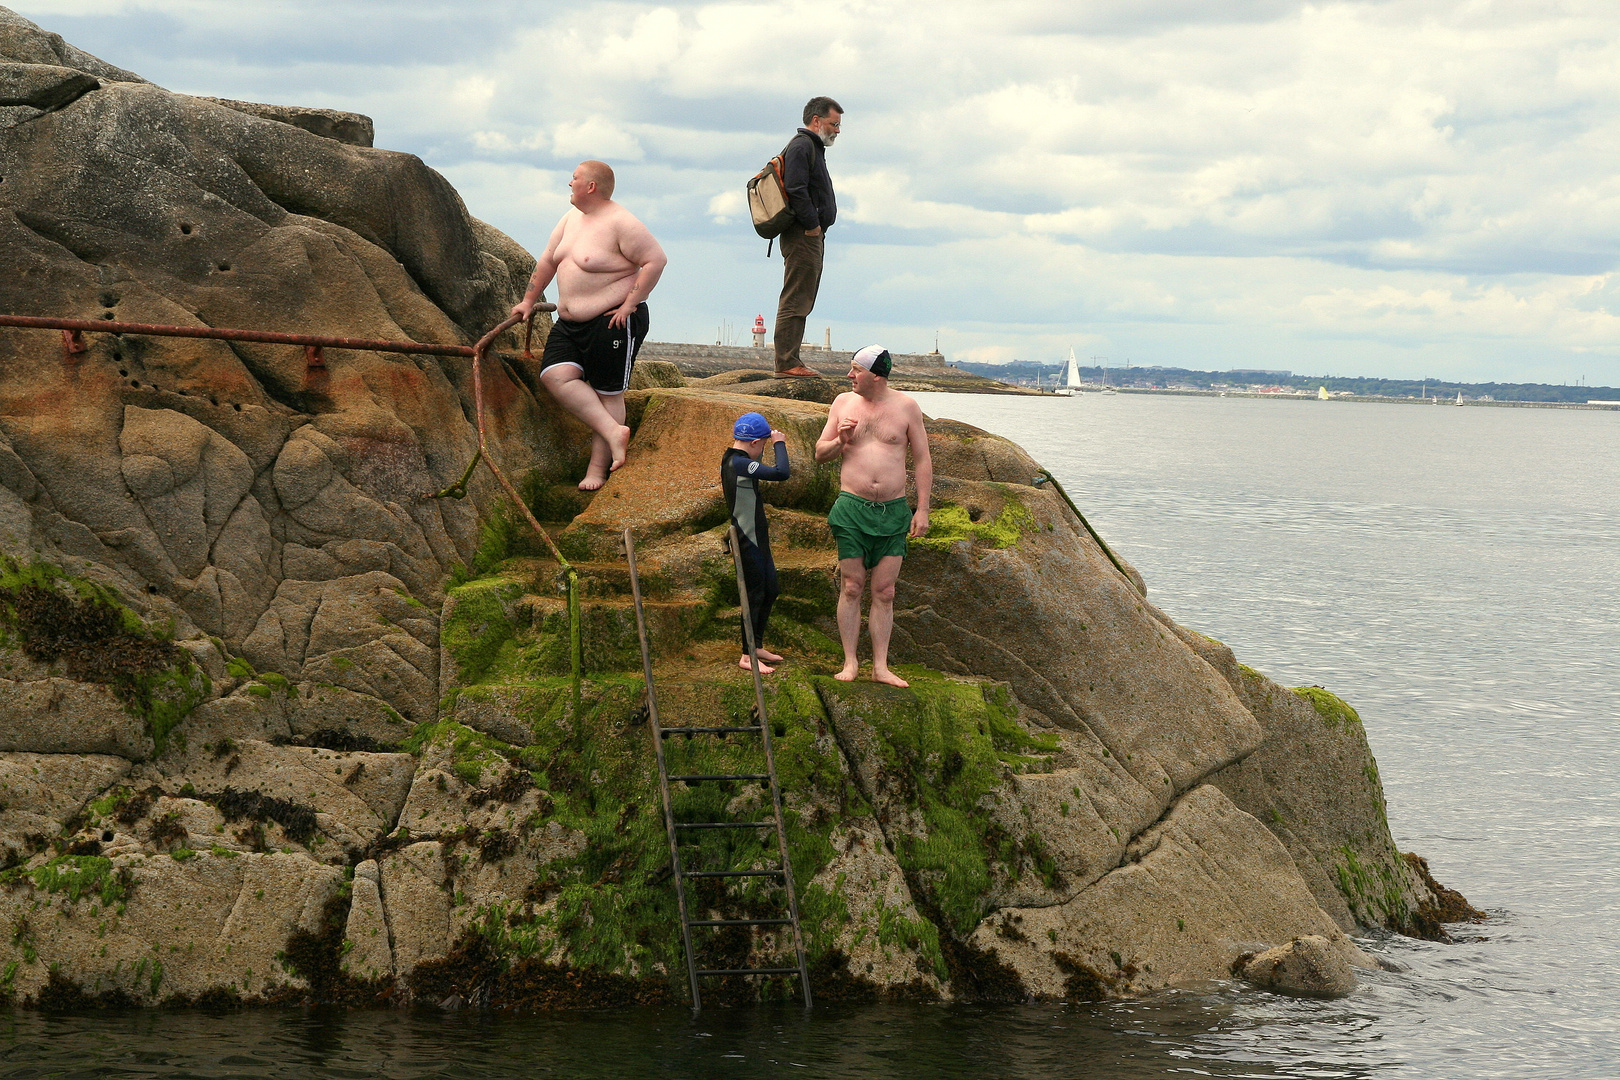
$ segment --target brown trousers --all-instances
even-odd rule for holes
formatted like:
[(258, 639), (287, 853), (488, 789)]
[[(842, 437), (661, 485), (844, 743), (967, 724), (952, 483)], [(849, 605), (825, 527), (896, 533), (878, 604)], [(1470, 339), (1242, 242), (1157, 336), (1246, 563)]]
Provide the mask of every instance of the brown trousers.
[(778, 241), (784, 263), (784, 282), (774, 327), (775, 369), (782, 371), (801, 365), (800, 346), (803, 340), (807, 317), (813, 309), (817, 295), (822, 271), (825, 232), (811, 237), (799, 226), (793, 226), (779, 236)]

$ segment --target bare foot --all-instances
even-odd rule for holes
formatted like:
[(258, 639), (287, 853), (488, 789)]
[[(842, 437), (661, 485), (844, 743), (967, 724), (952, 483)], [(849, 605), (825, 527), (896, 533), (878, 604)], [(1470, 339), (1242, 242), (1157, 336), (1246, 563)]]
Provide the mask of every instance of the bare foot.
[(903, 688), (909, 687), (909, 683), (888, 669), (879, 670), (874, 667), (872, 681)]
[(625, 460), (632, 430), (627, 426), (619, 425), (613, 437), (608, 440), (613, 459), (609, 467), (610, 472), (615, 471), (622, 466)]
[[(738, 666), (744, 670), (752, 670), (752, 665), (749, 658), (746, 655), (740, 658)], [(761, 674), (769, 674), (774, 673), (775, 668), (761, 662), (758, 669)], [(761, 654), (761, 661), (765, 660), (763, 654)]]
[(592, 471), (588, 470), (586, 477), (579, 482), (578, 487), (579, 490), (589, 492), (598, 490), (604, 486), (607, 477), (594, 475)]
[(854, 665), (847, 665), (832, 677), (840, 681), (851, 682), (855, 680), (859, 671), (858, 663)]
[(761, 660), (773, 663), (779, 663), (785, 659), (782, 655), (760, 648), (756, 648), (756, 653)]

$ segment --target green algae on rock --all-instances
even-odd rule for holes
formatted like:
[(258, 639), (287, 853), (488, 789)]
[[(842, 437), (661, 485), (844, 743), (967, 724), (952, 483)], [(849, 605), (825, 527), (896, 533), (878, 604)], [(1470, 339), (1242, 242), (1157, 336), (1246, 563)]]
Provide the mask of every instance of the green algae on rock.
[(1356, 725), (1361, 723), (1359, 715), (1353, 707), (1332, 693), (1319, 686), (1294, 687), (1294, 692), (1309, 701), (1327, 725), (1332, 728), (1345, 723)]
[(987, 520), (984, 510), (943, 502), (930, 509), (930, 529), (925, 536), (913, 539), (910, 543), (921, 547), (942, 550), (959, 541), (979, 541), (997, 549), (1005, 549), (1016, 543), (1021, 535), (1037, 526), (1034, 517), (1003, 485), (998, 485), (1007, 497), (998, 514)]
[(107, 685), (130, 716), (141, 720), (157, 752), (161, 753), (173, 728), (210, 693), (209, 675), (172, 641), (172, 629), (151, 628), (107, 586), (69, 575), (57, 566), (42, 562), (24, 564), (8, 557), (0, 561), (0, 646), (14, 646), (29, 658), (78, 681)]

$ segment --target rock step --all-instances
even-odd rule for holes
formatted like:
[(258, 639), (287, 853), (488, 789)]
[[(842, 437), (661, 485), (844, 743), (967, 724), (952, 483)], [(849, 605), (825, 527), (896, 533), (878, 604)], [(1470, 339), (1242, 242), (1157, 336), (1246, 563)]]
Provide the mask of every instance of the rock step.
[[(635, 671), (641, 668), (640, 648), (633, 600), (627, 596), (581, 598), (581, 633), (584, 666), (588, 671)], [(667, 656), (681, 649), (704, 633), (712, 619), (713, 606), (707, 599), (696, 598), (653, 600), (644, 598), (643, 609), (650, 646), (656, 656)], [(567, 600), (563, 596), (525, 595), (514, 604), (514, 616), (526, 622), (532, 630), (561, 646), (548, 665), (566, 672), (569, 620)]]
[[(583, 597), (615, 598), (631, 596), (628, 566), (624, 561), (573, 562)], [(508, 571), (527, 577), (532, 594), (543, 597), (564, 595), (562, 573), (556, 561), (540, 558), (511, 559), (507, 564)], [(674, 588), (668, 578), (657, 571), (656, 567), (641, 566), (640, 573), (643, 598), (670, 599)]]
[[(786, 548), (774, 552), (782, 594), (826, 607), (829, 615), (835, 602), (838, 584), (836, 550), (829, 548)], [(602, 560), (573, 563), (580, 585), (582, 599), (630, 599), (632, 595), (627, 562)], [(697, 601), (703, 599), (698, 590), (666, 573), (655, 558), (641, 560), (638, 566), (642, 596), (647, 601)], [(558, 565), (550, 559), (531, 557), (508, 560), (507, 571), (527, 579), (530, 593), (537, 598), (562, 598), (562, 581)], [(732, 582), (727, 578), (722, 588), (729, 597), (731, 590), (723, 588)]]

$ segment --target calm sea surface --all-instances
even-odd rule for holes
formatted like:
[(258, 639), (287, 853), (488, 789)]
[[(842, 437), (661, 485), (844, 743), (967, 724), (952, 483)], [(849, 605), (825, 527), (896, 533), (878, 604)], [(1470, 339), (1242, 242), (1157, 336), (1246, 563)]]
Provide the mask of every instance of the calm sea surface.
[(1144, 573), (1153, 599), (1181, 622), (1231, 644), (1242, 660), (1289, 684), (1324, 684), (1359, 708), (1378, 759), (1398, 844), (1428, 856), (1436, 875), (1493, 916), (1454, 946), (1385, 938), (1367, 943), (1410, 969), (1367, 976), (1359, 992), (1339, 1002), (1300, 1002), (1223, 984), (1106, 1006), (791, 1008), (709, 1012), (694, 1022), (681, 1009), (520, 1018), (422, 1012), (119, 1013), (72, 1017), (0, 1012), (0, 1077), (873, 1077), (1161, 1077), (1620, 1077), (1620, 657), (1620, 416), (1612, 413), (1131, 396), (1069, 400), (920, 395), (929, 414), (967, 421), (1015, 439), (1055, 472), (1101, 534)]

